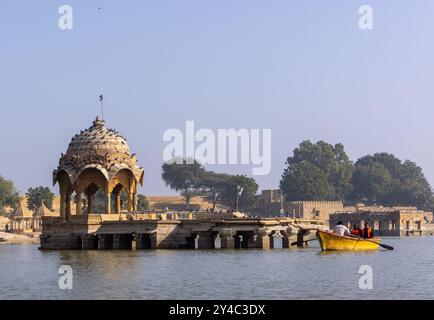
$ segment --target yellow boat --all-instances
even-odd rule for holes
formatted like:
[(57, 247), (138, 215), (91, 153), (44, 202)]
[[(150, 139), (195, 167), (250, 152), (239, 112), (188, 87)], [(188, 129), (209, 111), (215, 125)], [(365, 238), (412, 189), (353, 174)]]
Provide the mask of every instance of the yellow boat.
[(378, 250), (380, 239), (371, 239), (368, 241), (360, 238), (356, 238), (347, 236), (341, 236), (331, 232), (323, 231), (318, 230), (316, 234), (321, 246), (322, 251), (359, 251)]

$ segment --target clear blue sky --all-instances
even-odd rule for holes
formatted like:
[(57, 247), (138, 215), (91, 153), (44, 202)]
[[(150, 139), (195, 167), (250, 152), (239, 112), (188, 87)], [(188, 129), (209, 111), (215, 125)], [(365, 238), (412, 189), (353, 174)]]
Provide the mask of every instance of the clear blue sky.
[[(272, 171), (268, 176), (256, 177), (261, 189), (277, 187), (287, 155), (304, 139), (343, 143), (351, 159), (379, 151), (391, 152), (403, 159), (411, 159), (421, 166), (430, 182), (434, 184), (434, 19), (434, 1), (310, 1), (258, 0), (90, 1), (35, 1), (1, 0), (0, 5), (0, 104), (1, 112), (0, 135), (0, 175), (13, 180), (22, 193), (30, 186), (51, 185), (51, 173), (74, 134), (88, 127), (99, 112), (98, 95), (104, 93), (107, 125), (120, 131), (145, 169), (145, 183), (141, 192), (148, 194), (171, 194), (161, 180), (162, 151), (166, 143), (162, 141), (163, 131), (169, 128), (184, 128), (186, 120), (194, 120), (197, 126), (209, 128), (272, 128)], [(358, 7), (368, 3), (374, 8), (374, 30), (362, 32), (358, 27)], [(67, 3), (74, 8), (74, 30), (65, 32), (58, 28), (58, 7)], [(217, 171), (251, 173), (251, 166), (225, 166), (210, 168)]]

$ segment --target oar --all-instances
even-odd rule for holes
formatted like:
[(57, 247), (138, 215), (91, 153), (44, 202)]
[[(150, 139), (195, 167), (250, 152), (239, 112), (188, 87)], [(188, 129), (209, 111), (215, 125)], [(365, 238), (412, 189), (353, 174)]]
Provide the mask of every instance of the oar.
[(370, 242), (375, 243), (388, 250), (393, 250), (395, 249), (391, 246), (384, 244), (371, 240), (353, 235), (351, 235), (351, 237), (366, 241)]
[[(318, 240), (317, 238), (313, 238), (308, 240), (304, 240), (301, 242), (307, 242), (311, 241)], [(297, 241), (292, 243), (291, 242), (291, 246), (293, 246), (297, 244), (299, 242)]]

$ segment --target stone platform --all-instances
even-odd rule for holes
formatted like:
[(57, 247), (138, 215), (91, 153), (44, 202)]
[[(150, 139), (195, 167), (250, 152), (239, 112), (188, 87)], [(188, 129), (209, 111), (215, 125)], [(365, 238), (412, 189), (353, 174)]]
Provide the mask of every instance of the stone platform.
[(151, 217), (145, 214), (92, 214), (79, 216), (74, 215), (68, 220), (57, 217), (44, 217), (42, 223), (42, 233), (40, 237), (40, 249), (70, 249), (91, 250), (120, 249), (218, 249), (247, 248), (269, 249), (275, 247), (276, 241), (280, 241), (282, 248), (288, 248), (293, 241), (301, 240), (313, 230), (325, 228), (325, 222), (320, 220), (305, 220), (286, 218), (275, 218), (255, 219), (251, 218), (233, 219), (175, 219), (164, 217)]

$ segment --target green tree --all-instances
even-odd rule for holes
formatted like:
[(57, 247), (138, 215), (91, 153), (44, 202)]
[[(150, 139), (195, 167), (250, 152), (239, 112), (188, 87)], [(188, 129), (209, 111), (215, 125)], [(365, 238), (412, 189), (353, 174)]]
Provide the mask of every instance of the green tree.
[(391, 189), (392, 176), (386, 168), (382, 164), (376, 163), (372, 163), (369, 165), (356, 165), (356, 169), (352, 178), (354, 200), (370, 204), (382, 203), (386, 196), (390, 193)]
[(145, 211), (149, 210), (149, 201), (145, 198), (147, 197), (141, 194), (138, 194), (137, 197), (137, 207), (138, 211)]
[(415, 206), (424, 210), (432, 210), (434, 203), (434, 199), (431, 187), (424, 175), (421, 168), (417, 166), (414, 162), (407, 160), (403, 162), (392, 154), (382, 153), (377, 153), (373, 155), (368, 155), (361, 158), (356, 162), (356, 169), (354, 173), (352, 181), (354, 189), (354, 199), (364, 201), (370, 204), (378, 204), (392, 206), (396, 206), (400, 205), (407, 206)]
[(16, 190), (12, 181), (4, 179), (0, 174), (0, 214), (5, 214), (5, 210), (4, 207), (7, 206), (13, 207), (13, 208), (18, 204), (19, 200), (19, 194), (17, 190)]
[(216, 204), (221, 201), (222, 193), (226, 187), (231, 176), (227, 174), (217, 173), (209, 171), (206, 171), (196, 185), (196, 188), (200, 189), (202, 193), (206, 199), (212, 202), (212, 210), (215, 210)]
[[(352, 194), (352, 189), (351, 178), (355, 167), (345, 152), (343, 145), (339, 143), (334, 146), (323, 141), (319, 141), (316, 143), (306, 140), (301, 143), (293, 152), (293, 156), (287, 158), (286, 167), (283, 173), (280, 184), (282, 191), (289, 190), (286, 196), (287, 200), (302, 200), (315, 199), (344, 200)], [(293, 185), (309, 181), (311, 187), (299, 185)], [(320, 179), (317, 183), (313, 182), (316, 178)], [(312, 187), (316, 184), (319, 190)], [(307, 171), (312, 169), (312, 173)]]
[(26, 194), (27, 200), (27, 205), (30, 210), (34, 210), (38, 208), (41, 204), (42, 200), (44, 203), (49, 209), (52, 209), (52, 204), (54, 196), (54, 195), (48, 187), (39, 186), (34, 188), (29, 188)]
[(244, 175), (235, 175), (226, 180), (223, 186), (220, 196), (219, 202), (228, 206), (234, 210), (236, 210), (237, 199), (237, 195), (239, 192), (239, 187), (243, 188), (241, 195), (238, 196), (238, 209), (245, 211), (255, 206), (257, 199), (256, 194), (258, 189), (258, 185), (255, 180)]
[(162, 165), (162, 178), (165, 182), (167, 186), (174, 190), (178, 191), (185, 199), (185, 203), (187, 208), (189, 208), (190, 199), (194, 196), (201, 194), (200, 189), (196, 188), (205, 173), (205, 170), (201, 164), (196, 161), (191, 161), (194, 163), (187, 163), (186, 159), (175, 158), (172, 164), (167, 162)]
[[(100, 189), (93, 195), (92, 200), (92, 213), (96, 213), (101, 214), (105, 213), (106, 200), (106, 196), (104, 192)], [(111, 198), (112, 209), (114, 208), (113, 203), (114, 198)]]
[(303, 161), (292, 165), (285, 171), (280, 184), (280, 188), (288, 201), (303, 200), (328, 200), (334, 197), (335, 193), (327, 178), (327, 175), (318, 167), (307, 161)]

